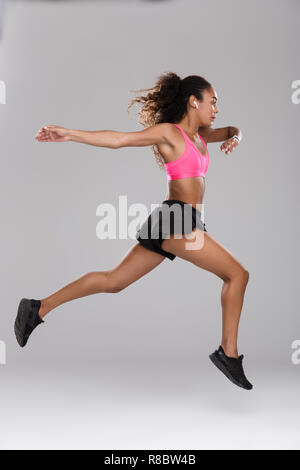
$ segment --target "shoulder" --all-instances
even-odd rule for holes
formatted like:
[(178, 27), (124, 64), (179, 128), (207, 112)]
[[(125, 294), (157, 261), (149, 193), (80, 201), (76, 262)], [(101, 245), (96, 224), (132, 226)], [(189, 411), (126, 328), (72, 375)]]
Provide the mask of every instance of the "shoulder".
[(159, 134), (161, 138), (161, 143), (172, 145), (173, 145), (174, 140), (174, 136), (176, 141), (176, 136), (178, 135), (178, 131), (176, 127), (171, 123), (167, 122), (165, 123), (161, 123), (154, 126), (156, 130)]
[(144, 146), (157, 145), (170, 144), (170, 141), (172, 141), (172, 128), (172, 124), (168, 123), (162, 123), (150, 126), (140, 131), (132, 132), (117, 132), (117, 139), (118, 141), (116, 149), (117, 148), (129, 146)]
[(165, 135), (169, 135), (173, 134), (175, 128), (175, 132), (176, 130), (174, 124), (166, 122), (167, 123), (161, 123), (156, 125), (155, 127), (160, 130), (161, 133)]

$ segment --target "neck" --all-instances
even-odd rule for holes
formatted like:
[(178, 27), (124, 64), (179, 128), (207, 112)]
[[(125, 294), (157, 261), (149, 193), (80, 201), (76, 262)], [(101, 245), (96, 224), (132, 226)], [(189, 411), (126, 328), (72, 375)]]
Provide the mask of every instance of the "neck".
[(183, 118), (178, 124), (184, 131), (186, 134), (194, 136), (195, 135), (198, 133), (198, 130), (200, 126), (198, 121), (194, 118), (187, 116)]

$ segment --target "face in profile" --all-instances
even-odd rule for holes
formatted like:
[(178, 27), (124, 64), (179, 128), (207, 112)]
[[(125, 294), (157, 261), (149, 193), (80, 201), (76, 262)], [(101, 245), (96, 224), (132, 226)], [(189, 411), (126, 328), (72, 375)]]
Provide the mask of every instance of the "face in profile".
[(212, 125), (216, 116), (218, 112), (217, 101), (217, 94), (214, 88), (210, 88), (203, 91), (203, 101), (199, 102), (199, 115), (203, 126), (207, 126), (208, 127)]

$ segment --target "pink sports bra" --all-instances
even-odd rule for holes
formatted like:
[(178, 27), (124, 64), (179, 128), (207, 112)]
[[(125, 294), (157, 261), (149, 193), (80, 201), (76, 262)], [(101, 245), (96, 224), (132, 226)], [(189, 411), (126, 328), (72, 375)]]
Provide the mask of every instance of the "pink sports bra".
[(166, 171), (167, 176), (167, 180), (172, 180), (191, 177), (201, 176), (205, 177), (209, 164), (209, 153), (206, 145), (202, 137), (198, 134), (206, 149), (206, 155), (201, 154), (200, 152), (187, 135), (181, 128), (178, 124), (174, 124), (181, 132), (185, 139), (186, 144), (185, 149), (183, 153), (180, 157), (173, 161), (164, 164)]

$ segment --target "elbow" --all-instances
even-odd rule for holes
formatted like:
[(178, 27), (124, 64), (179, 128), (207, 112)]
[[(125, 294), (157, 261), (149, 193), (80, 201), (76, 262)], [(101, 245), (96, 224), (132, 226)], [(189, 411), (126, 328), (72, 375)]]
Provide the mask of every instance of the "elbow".
[(114, 144), (113, 142), (110, 146), (111, 149), (118, 149), (122, 147), (120, 144), (114, 142)]
[(111, 148), (116, 149), (118, 149), (124, 146), (122, 142), (122, 141), (119, 131), (117, 134), (116, 132), (111, 143)]

